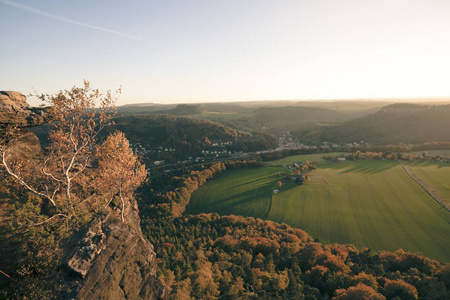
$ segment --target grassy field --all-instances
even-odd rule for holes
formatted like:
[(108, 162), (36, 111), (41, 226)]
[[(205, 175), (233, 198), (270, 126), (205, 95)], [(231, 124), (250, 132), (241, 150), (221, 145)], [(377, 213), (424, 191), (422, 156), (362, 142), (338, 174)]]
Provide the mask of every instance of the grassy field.
[(268, 218), (271, 206), (272, 196), (272, 190), (276, 187), (278, 182), (282, 176), (278, 175), (279, 172), (285, 172), (286, 169), (278, 167), (268, 167), (264, 168), (232, 170), (218, 176), (213, 180), (208, 182), (196, 192), (195, 191), (187, 209), (189, 214), (195, 214), (205, 212), (218, 212), (223, 215), (232, 214), (247, 216), (254, 216), (262, 218)]
[(420, 178), (426, 183), (436, 190), (450, 202), (450, 163), (424, 162), (412, 162), (407, 164), (416, 175)]
[[(351, 243), (361, 248), (366, 247), (376, 251), (381, 250), (395, 251), (400, 248), (414, 252), (421, 252), (430, 257), (443, 261), (450, 261), (450, 213), (435, 201), (421, 186), (414, 182), (396, 161), (367, 161), (336, 163), (326, 163), (320, 159), (323, 155), (295, 156), (272, 162), (273, 165), (282, 165), (292, 162), (309, 160), (319, 162), (318, 169), (309, 173), (311, 181), (301, 186), (288, 181), (279, 194), (273, 195), (272, 191), (279, 179), (291, 171), (275, 166), (256, 169), (247, 169), (230, 171), (207, 183), (193, 194), (187, 213), (214, 212), (225, 215), (232, 214), (265, 218), (280, 222), (284, 222), (307, 231), (311, 236), (325, 243)], [(448, 193), (448, 185), (450, 174), (450, 168), (441, 168), (437, 165), (413, 166), (417, 175), (429, 178), (431, 185), (439, 187)], [(415, 169), (423, 169), (422, 174)]]

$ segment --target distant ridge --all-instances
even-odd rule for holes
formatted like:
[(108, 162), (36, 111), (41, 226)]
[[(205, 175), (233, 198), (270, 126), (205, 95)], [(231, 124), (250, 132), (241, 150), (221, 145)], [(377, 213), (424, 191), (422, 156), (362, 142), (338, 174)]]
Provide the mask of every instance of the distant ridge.
[(297, 136), (303, 141), (308, 142), (345, 142), (364, 141), (379, 144), (418, 143), (433, 142), (450, 142), (450, 105), (429, 105), (406, 103), (398, 103), (384, 107), (379, 111), (364, 117), (344, 122), (342, 125), (322, 127), (318, 126), (312, 129), (297, 132)]

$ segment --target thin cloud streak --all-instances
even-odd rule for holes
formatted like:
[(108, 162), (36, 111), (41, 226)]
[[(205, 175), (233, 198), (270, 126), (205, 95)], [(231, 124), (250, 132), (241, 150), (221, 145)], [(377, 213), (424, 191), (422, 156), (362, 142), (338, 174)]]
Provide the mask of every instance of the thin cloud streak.
[(49, 18), (68, 23), (77, 25), (96, 30), (113, 34), (131, 39), (137, 40), (145, 43), (145, 40), (139, 37), (108, 29), (92, 25), (79, 22), (51, 14), (29, 6), (20, 4), (6, 0), (0, 0), (0, 4), (1, 3), (15, 7), (19, 9)]

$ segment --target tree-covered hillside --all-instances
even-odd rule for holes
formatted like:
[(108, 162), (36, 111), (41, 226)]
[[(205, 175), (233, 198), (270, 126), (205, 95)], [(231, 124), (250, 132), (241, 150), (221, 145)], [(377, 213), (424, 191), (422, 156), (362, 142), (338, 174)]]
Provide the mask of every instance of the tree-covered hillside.
[(159, 159), (158, 153), (173, 154), (166, 156), (178, 159), (183, 159), (189, 156), (195, 156), (202, 155), (202, 151), (214, 149), (222, 151), (256, 151), (275, 147), (276, 143), (274, 138), (266, 134), (260, 133), (250, 133), (237, 130), (212, 121), (170, 116), (156, 115), (125, 115), (114, 118), (115, 125), (107, 129), (110, 131), (117, 129), (124, 132), (129, 140), (134, 144), (139, 143), (145, 148), (147, 152), (145, 156), (149, 159)]
[(340, 125), (330, 126), (317, 126), (312, 129), (296, 131), (296, 135), (301, 141), (308, 142), (358, 142), (362, 140), (366, 142), (377, 144), (388, 144), (409, 143), (416, 144), (428, 142), (446, 142), (450, 141), (450, 117), (450, 105), (439, 105), (435, 106), (410, 104), (394, 104), (385, 107), (378, 112), (364, 117), (348, 121)]
[(349, 115), (333, 110), (324, 108), (310, 107), (286, 106), (288, 107), (266, 107), (255, 110), (255, 116), (254, 118), (257, 123), (271, 131), (284, 130), (290, 130), (299, 129), (307, 123), (316, 121), (329, 122), (339, 122), (350, 119)]

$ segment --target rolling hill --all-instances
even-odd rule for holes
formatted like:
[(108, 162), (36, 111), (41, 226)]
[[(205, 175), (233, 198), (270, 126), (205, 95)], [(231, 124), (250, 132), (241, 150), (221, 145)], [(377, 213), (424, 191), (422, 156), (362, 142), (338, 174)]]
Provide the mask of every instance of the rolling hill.
[[(214, 143), (231, 142), (226, 147), (228, 151), (255, 151), (276, 147), (275, 139), (267, 134), (261, 133), (251, 133), (237, 130), (232, 128), (209, 120), (195, 119), (191, 118), (149, 114), (145, 115), (137, 115), (136, 114), (119, 116), (114, 118), (115, 124), (106, 130), (105, 134), (111, 131), (118, 130), (123, 131), (132, 144), (139, 143), (147, 149), (154, 149), (157, 147), (174, 149), (170, 156), (178, 159), (193, 156), (198, 156), (202, 154), (202, 150), (206, 150), (214, 147)], [(155, 159), (159, 158), (148, 153), (148, 159)]]
[(278, 130), (292, 130), (300, 128), (306, 124), (312, 122), (339, 122), (351, 119), (351, 116), (345, 114), (334, 110), (324, 108), (314, 107), (287, 106), (285, 107), (267, 107), (259, 108), (254, 111), (254, 119), (257, 123), (271, 131)]
[(359, 141), (364, 141), (376, 144), (387, 144), (410, 143), (415, 144), (429, 142), (450, 142), (450, 117), (450, 105), (428, 105), (406, 104), (393, 104), (384, 107), (379, 111), (364, 117), (344, 122), (345, 123), (333, 126), (318, 126), (305, 130), (300, 130), (295, 134), (301, 141), (308, 142), (337, 142), (341, 143)]

